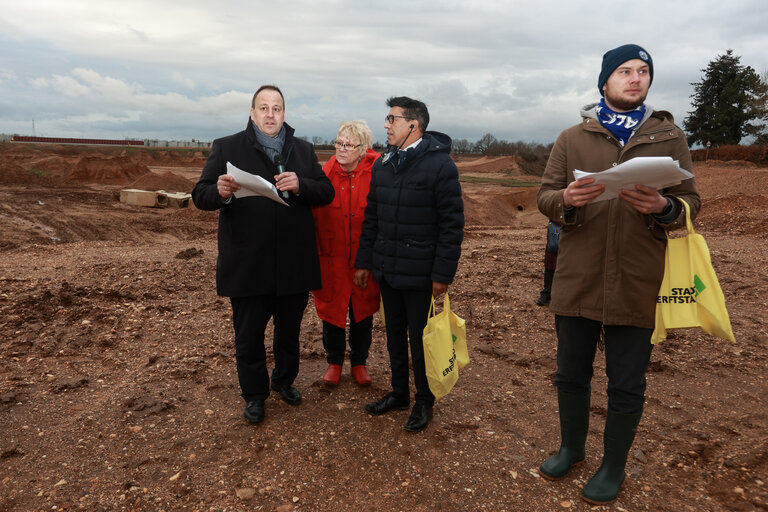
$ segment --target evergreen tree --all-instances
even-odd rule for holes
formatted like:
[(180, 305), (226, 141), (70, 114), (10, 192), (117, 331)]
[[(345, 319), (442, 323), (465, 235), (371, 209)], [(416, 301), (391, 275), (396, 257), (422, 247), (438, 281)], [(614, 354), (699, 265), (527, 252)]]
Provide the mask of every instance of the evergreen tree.
[(751, 135), (758, 137), (765, 132), (768, 113), (768, 87), (752, 67), (740, 65), (740, 56), (733, 56), (733, 50), (728, 50), (725, 54), (710, 62), (707, 68), (700, 70), (705, 73), (702, 82), (692, 83), (696, 92), (691, 96), (693, 111), (688, 112), (689, 116), (683, 123), (688, 136), (689, 146), (697, 143), (706, 144), (709, 140), (713, 145), (738, 144), (743, 137)]
[[(763, 113), (761, 129), (757, 135), (754, 143), (760, 145), (768, 146), (768, 104), (763, 104)], [(768, 91), (768, 69), (761, 74), (761, 78), (762, 86)]]

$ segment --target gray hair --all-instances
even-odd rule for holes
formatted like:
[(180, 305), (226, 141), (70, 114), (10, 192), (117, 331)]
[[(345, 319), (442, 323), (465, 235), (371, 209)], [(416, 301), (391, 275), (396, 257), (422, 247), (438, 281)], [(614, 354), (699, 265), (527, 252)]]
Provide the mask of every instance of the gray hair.
[(351, 138), (357, 140), (361, 145), (360, 151), (361, 155), (365, 153), (367, 149), (372, 148), (373, 138), (372, 132), (365, 120), (354, 120), (350, 121), (343, 121), (340, 125), (337, 134), (337, 138), (342, 135), (346, 135)]

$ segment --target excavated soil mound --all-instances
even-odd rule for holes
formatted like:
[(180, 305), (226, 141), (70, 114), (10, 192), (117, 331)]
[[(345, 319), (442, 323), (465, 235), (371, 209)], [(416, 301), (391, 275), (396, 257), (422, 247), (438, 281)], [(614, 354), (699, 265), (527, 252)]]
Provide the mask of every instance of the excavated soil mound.
[(173, 149), (163, 150), (150, 148), (138, 149), (132, 148), (130, 149), (125, 149), (119, 154), (122, 156), (128, 156), (134, 161), (150, 166), (167, 165), (190, 166), (196, 165), (202, 168), (207, 158), (204, 154), (208, 152), (180, 149)]
[(42, 171), (29, 169), (22, 165), (13, 161), (2, 161), (0, 164), (0, 184), (7, 185), (38, 185), (53, 186), (53, 181), (50, 175)]
[(520, 171), (520, 167), (517, 161), (517, 158), (513, 156), (491, 157), (484, 156), (473, 160), (457, 161), (457, 166), (461, 171), (476, 172), (480, 171), (501, 172), (516, 172)]
[(87, 182), (94, 182), (106, 184), (126, 185), (145, 173), (149, 172), (148, 167), (142, 164), (137, 163), (128, 156), (103, 158), (98, 156), (88, 156), (80, 159), (74, 164), (73, 168), (69, 173), (69, 178), (73, 180)]
[[(0, 143), (0, 167), (5, 175), (5, 166), (10, 163), (15, 163), (31, 173), (60, 179), (84, 182), (97, 182), (103, 184), (126, 185), (149, 171), (148, 166), (166, 165), (171, 166), (202, 167), (206, 160), (207, 151), (183, 148), (160, 149), (154, 148), (131, 148), (107, 146), (68, 146), (8, 143)], [(8, 177), (0, 176), (2, 180), (7, 181)]]
[(164, 172), (149, 172), (142, 175), (130, 184), (128, 188), (133, 188), (143, 190), (163, 190), (167, 192), (179, 192), (190, 193), (194, 187), (195, 183), (170, 171)]
[(204, 163), (210, 150), (206, 149), (176, 147), (170, 148), (112, 146), (86, 145), (67, 145), (12, 143), (0, 143), (0, 154), (5, 158), (11, 157), (18, 158), (30, 157), (32, 155), (85, 156), (96, 156), (107, 157), (111, 156), (130, 157), (134, 162), (156, 165), (163, 163), (182, 165)]
[(537, 208), (536, 199), (538, 188), (522, 189), (512, 189), (500, 192), (498, 186), (490, 185), (480, 186), (475, 185), (465, 188), (463, 195), (465, 215), (465, 225), (470, 226), (511, 226), (516, 224), (517, 217), (524, 212), (535, 212)]
[(114, 185), (126, 185), (149, 171), (148, 167), (132, 160), (128, 157), (108, 157), (98, 156), (64, 157), (57, 155), (50, 155), (34, 158), (12, 158), (2, 162), (2, 181), (6, 183), (44, 178), (48, 178), (59, 183), (81, 182)]

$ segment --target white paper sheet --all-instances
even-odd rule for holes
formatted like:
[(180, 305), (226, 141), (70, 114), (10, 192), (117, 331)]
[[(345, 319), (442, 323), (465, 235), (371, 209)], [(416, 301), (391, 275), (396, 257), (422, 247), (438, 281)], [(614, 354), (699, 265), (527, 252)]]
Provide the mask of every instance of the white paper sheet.
[(605, 184), (605, 191), (593, 201), (597, 202), (616, 198), (622, 189), (633, 189), (638, 184), (660, 189), (675, 185), (686, 179), (693, 178), (693, 174), (679, 167), (679, 163), (668, 156), (661, 157), (635, 157), (614, 167), (605, 170), (601, 172), (588, 172), (574, 169), (574, 175), (577, 180), (589, 177), (595, 178), (594, 184)]
[(269, 182), (260, 176), (245, 172), (235, 166), (227, 161), (227, 174), (231, 175), (240, 186), (241, 188), (233, 194), (236, 198), (240, 198), (252, 196), (261, 196), (266, 197), (286, 206), (290, 206), (280, 196), (274, 184)]

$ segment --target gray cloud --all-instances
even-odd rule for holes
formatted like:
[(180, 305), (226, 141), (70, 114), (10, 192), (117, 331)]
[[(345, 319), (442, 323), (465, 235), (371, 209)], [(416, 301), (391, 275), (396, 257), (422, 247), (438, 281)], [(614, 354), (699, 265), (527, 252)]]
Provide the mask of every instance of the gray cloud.
[(209, 140), (241, 129), (245, 126), (251, 94), (260, 83), (278, 83), (287, 97), (287, 119), (301, 135), (332, 138), (341, 119), (366, 119), (382, 142), (386, 97), (406, 94), (423, 100), (431, 107), (431, 128), (474, 141), (487, 132), (508, 140), (551, 142), (563, 128), (578, 122), (578, 108), (597, 99), (596, 79), (604, 51), (631, 41), (646, 46), (655, 61), (655, 77), (648, 103), (671, 111), (681, 124), (690, 106), (691, 82), (697, 82), (708, 62), (729, 48), (760, 73), (768, 68), (768, 10), (762, 0), (704, 1), (686, 5), (650, 0), (639, 5), (620, 2), (601, 4), (568, 1), (408, 2), (397, 0), (375, 6), (343, 0), (319, 3), (301, 0), (270, 5), (241, 1), (211, 3), (203, 0), (110, 2), (37, 0), (6, 5), (0, 26), (0, 133), (29, 133), (34, 118), (38, 134), (56, 136), (191, 138)]

